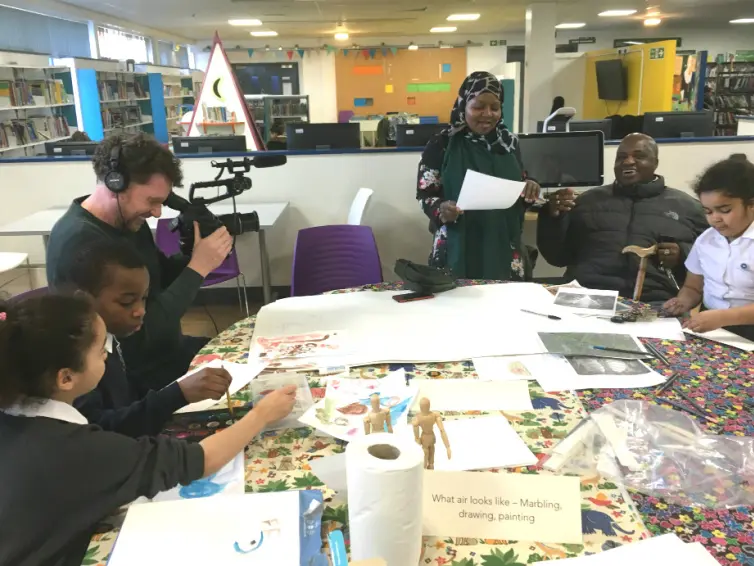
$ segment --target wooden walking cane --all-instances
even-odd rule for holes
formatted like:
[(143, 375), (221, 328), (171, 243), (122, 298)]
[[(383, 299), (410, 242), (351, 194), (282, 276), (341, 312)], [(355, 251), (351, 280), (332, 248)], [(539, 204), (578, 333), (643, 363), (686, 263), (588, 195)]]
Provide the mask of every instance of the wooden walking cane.
[(637, 255), (640, 259), (639, 269), (637, 275), (634, 291), (633, 300), (639, 301), (641, 296), (645, 279), (648, 261), (649, 257), (657, 253), (657, 245), (654, 245), (648, 248), (642, 248), (638, 246), (632, 245), (625, 247), (622, 251), (623, 254), (630, 253)]

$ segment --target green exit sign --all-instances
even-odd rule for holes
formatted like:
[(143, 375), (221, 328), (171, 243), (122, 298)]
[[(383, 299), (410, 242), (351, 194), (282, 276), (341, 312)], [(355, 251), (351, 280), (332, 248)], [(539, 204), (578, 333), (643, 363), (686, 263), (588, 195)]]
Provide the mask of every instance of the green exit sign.
[(657, 48), (651, 48), (650, 51), (650, 60), (653, 60), (664, 59), (665, 55), (665, 49), (661, 47)]

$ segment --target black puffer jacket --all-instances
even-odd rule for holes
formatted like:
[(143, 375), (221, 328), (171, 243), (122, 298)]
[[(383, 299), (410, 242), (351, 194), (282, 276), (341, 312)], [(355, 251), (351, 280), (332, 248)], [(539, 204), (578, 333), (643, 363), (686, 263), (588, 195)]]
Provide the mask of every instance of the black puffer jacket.
[[(684, 192), (666, 187), (663, 178), (658, 176), (654, 181), (632, 187), (625, 187), (615, 184), (588, 190), (577, 198), (575, 208), (569, 213), (552, 219), (546, 207), (540, 211), (537, 234), (537, 245), (544, 258), (554, 266), (567, 267), (566, 276), (589, 288), (616, 290), (623, 296), (632, 297), (640, 260), (633, 254), (621, 254), (622, 249), (630, 244), (645, 247), (652, 246), (663, 238), (671, 238), (681, 247), (683, 262), (697, 237), (708, 227), (702, 207), (698, 201)], [(649, 263), (642, 295), (642, 301), (663, 301), (675, 296), (677, 291), (654, 257)], [(674, 272), (679, 285), (683, 284), (686, 272), (681, 264)]]

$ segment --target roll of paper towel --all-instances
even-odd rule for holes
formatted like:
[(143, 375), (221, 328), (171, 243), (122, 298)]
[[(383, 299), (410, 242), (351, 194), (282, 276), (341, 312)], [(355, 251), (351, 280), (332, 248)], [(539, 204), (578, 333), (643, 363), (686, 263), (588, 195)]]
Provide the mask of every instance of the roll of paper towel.
[(377, 433), (358, 438), (348, 444), (346, 451), (346, 459), (351, 555), (353, 561), (383, 558), (389, 566), (418, 566), (422, 548), (422, 523), (423, 449), (409, 437), (385, 433)]

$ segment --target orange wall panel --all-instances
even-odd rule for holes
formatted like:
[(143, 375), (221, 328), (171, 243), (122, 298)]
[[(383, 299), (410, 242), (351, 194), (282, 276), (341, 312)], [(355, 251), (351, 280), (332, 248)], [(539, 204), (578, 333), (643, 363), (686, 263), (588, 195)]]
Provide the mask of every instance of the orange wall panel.
[[(357, 115), (385, 114), (389, 112), (410, 112), (425, 116), (438, 116), (441, 122), (447, 122), (459, 88), (466, 75), (466, 48), (445, 49), (425, 48), (414, 51), (401, 49), (394, 55), (389, 51), (385, 57), (379, 51), (373, 59), (365, 59), (361, 51), (349, 51), (347, 57), (340, 51), (333, 55), (336, 59), (336, 82), (338, 110), (351, 110)], [(408, 92), (408, 84), (450, 83), (449, 92)], [(354, 99), (370, 98), (374, 101), (371, 106), (354, 107)], [(443, 72), (443, 65), (450, 65), (450, 72)], [(392, 85), (392, 93), (388, 90), (387, 85)], [(376, 75), (375, 67), (382, 71)]]

